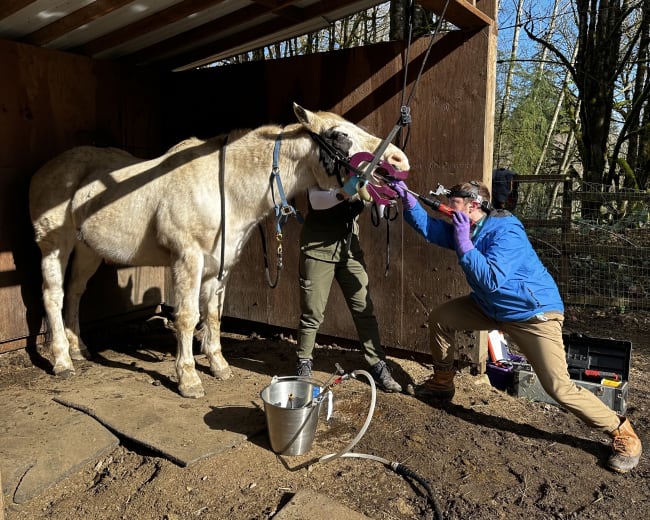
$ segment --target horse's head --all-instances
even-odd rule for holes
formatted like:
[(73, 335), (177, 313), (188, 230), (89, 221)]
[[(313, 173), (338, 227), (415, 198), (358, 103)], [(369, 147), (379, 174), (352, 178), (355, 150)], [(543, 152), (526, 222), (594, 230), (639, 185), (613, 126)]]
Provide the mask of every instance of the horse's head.
[[(312, 112), (294, 103), (294, 111), (298, 120), (309, 132), (320, 148), (320, 161), (326, 175), (321, 171), (316, 173), (316, 180), (321, 188), (330, 188), (339, 186), (348, 179), (349, 175), (361, 172), (365, 173), (364, 168), (373, 161), (375, 151), (381, 147), (382, 140), (336, 114), (328, 112)], [(384, 185), (386, 174), (402, 179), (406, 177), (409, 169), (408, 159), (402, 150), (390, 142), (379, 159), (375, 161), (375, 168), (364, 177), (371, 185), (369, 189), (376, 201), (378, 192), (388, 197), (395, 196), (394, 192)]]

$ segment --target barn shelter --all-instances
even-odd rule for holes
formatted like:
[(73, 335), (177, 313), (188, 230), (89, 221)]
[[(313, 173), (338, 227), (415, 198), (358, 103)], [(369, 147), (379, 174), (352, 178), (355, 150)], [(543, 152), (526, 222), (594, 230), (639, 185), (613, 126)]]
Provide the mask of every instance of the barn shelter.
[[(145, 159), (157, 156), (173, 144), (191, 135), (204, 138), (236, 128), (254, 127), (267, 122), (293, 123), (292, 100), (312, 109), (332, 110), (380, 135), (387, 135), (397, 120), (402, 102), (406, 41), (394, 42), (309, 56), (197, 70), (191, 67), (324, 26), (325, 21), (363, 9), (378, 2), (281, 2), (194, 2), (160, 1), (51, 2), (5, 1), (0, 9), (0, 48), (5, 73), (0, 80), (3, 96), (0, 161), (2, 225), (0, 232), (0, 304), (8, 311), (1, 316), (0, 352), (42, 342), (44, 329), (40, 301), (39, 256), (32, 239), (26, 200), (28, 178), (47, 160), (72, 146), (88, 144), (117, 146)], [(450, 0), (445, 17), (456, 29), (440, 34), (429, 56), (411, 104), (413, 118), (407, 152), (411, 164), (410, 187), (420, 192), (481, 175), (490, 178), (496, 41), (496, 1)], [(463, 291), (464, 285), (453, 255), (425, 245), (416, 235), (403, 231), (401, 219), (390, 225), (390, 269), (385, 277), (386, 229), (372, 226), (367, 218), (362, 233), (369, 254), (370, 270), (385, 345), (426, 353), (426, 316), (430, 308)], [(265, 290), (262, 272), (263, 260), (259, 241), (252, 241), (230, 285), (226, 316), (294, 328), (297, 314), (295, 274), (298, 224), (291, 221), (286, 229), (284, 280), (276, 290)], [(92, 281), (84, 300), (84, 321), (89, 322), (164, 302), (170, 304), (166, 274), (160, 270), (105, 266)], [(345, 313), (329, 312), (322, 332), (336, 337), (354, 338), (353, 325)], [(423, 37), (410, 48), (407, 87), (412, 86), (429, 42)], [(441, 13), (444, 0), (419, 2), (425, 7)], [(332, 309), (342, 306), (337, 294), (329, 301)]]
[[(415, 41), (407, 54), (405, 40), (314, 55), (231, 66), (197, 69), (201, 65), (326, 26), (328, 22), (379, 3), (331, 1), (266, 2), (178, 1), (38, 1), (11, 0), (0, 5), (0, 58), (3, 63), (0, 162), (0, 214), (0, 304), (5, 311), (0, 317), (0, 353), (44, 343), (45, 337), (40, 290), (39, 253), (34, 243), (27, 208), (27, 187), (31, 176), (45, 161), (73, 146), (85, 144), (117, 146), (145, 159), (156, 156), (190, 134), (204, 138), (237, 128), (293, 122), (292, 101), (314, 110), (331, 110), (379, 135), (387, 135), (397, 120), (403, 98), (403, 75), (408, 61), (407, 88), (412, 86), (429, 46), (427, 37)], [(412, 102), (412, 123), (407, 152), (411, 166), (409, 186), (420, 193), (477, 176), (490, 183), (496, 46), (496, 0), (449, 0), (445, 18), (454, 28), (437, 36)], [(362, 235), (383, 342), (388, 348), (417, 353), (427, 352), (427, 316), (431, 308), (466, 291), (454, 254), (428, 246), (398, 219), (389, 225), (390, 261), (386, 277), (387, 241), (386, 222), (377, 227), (364, 217)], [(298, 222), (290, 221), (284, 229), (284, 267), (278, 288), (265, 288), (260, 240), (252, 239), (229, 283), (225, 315), (234, 319), (294, 329), (298, 314), (297, 251)], [(105, 265), (92, 280), (82, 302), (82, 322), (90, 327), (152, 310), (162, 303), (173, 305), (166, 270)], [(356, 333), (337, 291), (330, 300), (322, 334), (353, 341)], [(481, 364), (476, 350), (481, 338), (467, 337), (468, 357)], [(440, 14), (447, 2), (443, 0), (418, 2)], [(266, 220), (267, 236), (273, 236), (274, 220)], [(298, 197), (295, 206), (304, 211), (305, 199)]]

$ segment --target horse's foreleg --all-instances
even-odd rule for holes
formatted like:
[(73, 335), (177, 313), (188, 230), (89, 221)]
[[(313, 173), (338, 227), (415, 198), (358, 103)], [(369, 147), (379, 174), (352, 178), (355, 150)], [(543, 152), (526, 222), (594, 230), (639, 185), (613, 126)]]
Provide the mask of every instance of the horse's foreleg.
[(41, 264), (43, 283), (42, 287), (44, 308), (51, 334), (51, 342), (50, 346), (53, 357), (53, 370), (54, 374), (65, 378), (74, 375), (75, 371), (69, 351), (69, 344), (66, 336), (62, 313), (64, 294), (64, 276), (71, 248), (61, 248), (45, 249), (41, 244), (42, 254)]
[(212, 278), (203, 282), (201, 289), (201, 298), (203, 323), (201, 345), (201, 350), (208, 358), (212, 375), (218, 379), (224, 380), (232, 377), (232, 371), (228, 363), (222, 354), (222, 349), (220, 339), (220, 329), (225, 291), (225, 283), (219, 283), (216, 278)]
[(80, 300), (86, 288), (88, 281), (98, 268), (101, 262), (101, 258), (83, 243), (80, 242), (76, 245), (72, 259), (70, 276), (67, 287), (64, 311), (65, 315), (66, 333), (69, 344), (70, 357), (74, 360), (90, 359), (90, 355), (87, 348), (81, 339), (80, 335), (79, 316), (79, 306)]
[(201, 381), (196, 371), (192, 347), (195, 328), (199, 320), (199, 304), (201, 277), (203, 266), (202, 254), (194, 255), (186, 251), (173, 265), (173, 275), (175, 291), (176, 314), (175, 325), (177, 337), (177, 346), (176, 369), (180, 394), (184, 397), (199, 398), (205, 395)]

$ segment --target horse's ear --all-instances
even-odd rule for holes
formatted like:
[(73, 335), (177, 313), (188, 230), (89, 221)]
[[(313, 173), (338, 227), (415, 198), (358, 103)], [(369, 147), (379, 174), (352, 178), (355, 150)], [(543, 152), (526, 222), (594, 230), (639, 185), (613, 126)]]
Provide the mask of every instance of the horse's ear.
[(293, 103), (294, 112), (299, 122), (304, 126), (308, 128), (312, 128), (313, 122), (309, 119), (313, 119), (313, 114), (296, 103)]

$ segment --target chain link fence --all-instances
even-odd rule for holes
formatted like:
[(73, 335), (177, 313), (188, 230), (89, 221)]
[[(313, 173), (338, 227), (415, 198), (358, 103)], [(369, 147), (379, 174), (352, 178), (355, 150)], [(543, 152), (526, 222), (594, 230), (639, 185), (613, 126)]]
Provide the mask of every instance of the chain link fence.
[(512, 211), (523, 221), (533, 246), (557, 282), (565, 304), (615, 309), (619, 312), (650, 309), (650, 192), (620, 189), (557, 176), (521, 176), (517, 177), (519, 189), (516, 208)]

